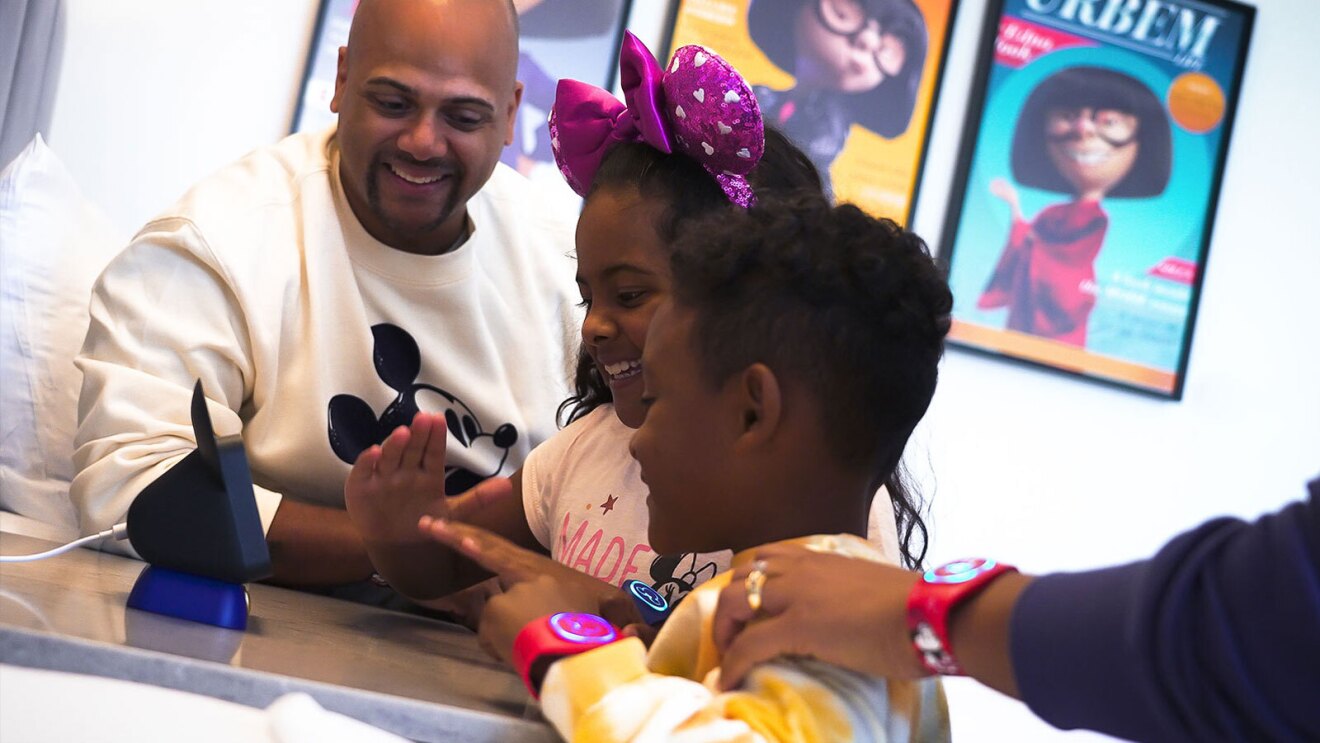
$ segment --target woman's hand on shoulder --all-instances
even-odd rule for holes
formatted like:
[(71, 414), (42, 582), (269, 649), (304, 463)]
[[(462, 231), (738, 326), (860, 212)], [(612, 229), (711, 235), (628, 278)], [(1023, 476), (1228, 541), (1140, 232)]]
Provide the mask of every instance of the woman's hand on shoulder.
[(783, 655), (809, 657), (864, 673), (895, 678), (915, 678), (927, 675), (909, 641), (906, 619), (907, 597), (920, 574), (894, 566), (809, 550), (801, 546), (775, 545), (758, 550), (756, 557), (764, 572), (759, 610), (754, 610), (748, 600), (747, 577), (754, 568), (751, 564), (738, 568), (720, 595), (713, 628), (715, 642), (722, 654), (720, 685), (726, 689), (736, 688), (753, 666)]

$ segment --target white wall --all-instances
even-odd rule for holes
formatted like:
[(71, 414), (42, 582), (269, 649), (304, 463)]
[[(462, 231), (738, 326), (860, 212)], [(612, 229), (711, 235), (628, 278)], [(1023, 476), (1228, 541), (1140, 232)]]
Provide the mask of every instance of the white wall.
[(288, 134), (318, 5), (314, 0), (68, 0), (65, 54), (48, 142), (79, 180), (89, 198), (101, 205), (126, 237), (175, 200), (194, 181), (252, 149)]
[[(931, 561), (970, 555), (993, 555), (1032, 571), (1086, 568), (1146, 556), (1174, 534), (1216, 514), (1256, 515), (1302, 495), (1304, 481), (1320, 473), (1320, 146), (1315, 134), (1320, 116), (1320, 20), (1312, 0), (1257, 0), (1258, 14), (1210, 252), (1184, 399), (1170, 403), (950, 349), (932, 409), (907, 457), (933, 503)], [(93, 197), (128, 233), (179, 195), (190, 182), (252, 148), (278, 138), (288, 130), (317, 4), (314, 0), (114, 0), (68, 0), (70, 31), (50, 141)], [(937, 245), (984, 1), (961, 0), (914, 229)], [(1021, 705), (969, 683), (949, 682), (956, 736), (962, 741), (1051, 740), (1094, 736), (1059, 733), (1032, 718)], [(631, 26), (643, 40), (658, 50), (669, 2), (636, 0)]]

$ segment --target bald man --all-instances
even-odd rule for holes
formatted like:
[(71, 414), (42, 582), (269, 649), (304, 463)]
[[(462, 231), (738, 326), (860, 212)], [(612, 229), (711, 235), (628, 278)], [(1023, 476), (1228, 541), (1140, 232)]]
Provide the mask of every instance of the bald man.
[(420, 410), (445, 411), (450, 430), (445, 466), (447, 494), (459, 494), (487, 477), (513, 472), (531, 448), (554, 432), (556, 407), (568, 394), (579, 320), (572, 254), (575, 213), (548, 213), (528, 182), (497, 160), (511, 138), (522, 86), (516, 80), (517, 20), (509, 0), (362, 0), (339, 58), (333, 108), (339, 125), (320, 134), (297, 134), (255, 152), (197, 184), (179, 202), (145, 226), (103, 275), (93, 291), (89, 332), (78, 363), (84, 374), (72, 496), (84, 534), (121, 522), (136, 494), (194, 449), (188, 408), (194, 382), (201, 379), (218, 434), (243, 434), (277, 583), (301, 587), (358, 586), (374, 575), (361, 540), (344, 510), (343, 483), (356, 457)]

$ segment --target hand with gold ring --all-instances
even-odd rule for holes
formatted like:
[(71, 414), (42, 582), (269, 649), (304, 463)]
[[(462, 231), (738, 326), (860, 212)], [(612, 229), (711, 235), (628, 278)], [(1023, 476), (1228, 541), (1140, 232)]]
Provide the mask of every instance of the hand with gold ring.
[(744, 582), (747, 603), (754, 617), (760, 611), (763, 599), (762, 593), (767, 577), (766, 573), (767, 563), (761, 559), (756, 559), (753, 564), (751, 571), (747, 573)]
[(722, 655), (720, 684), (723, 689), (737, 688), (753, 666), (783, 655), (812, 657), (865, 673), (893, 678), (918, 678), (928, 674), (911, 647), (906, 617), (906, 599), (919, 574), (895, 566), (813, 551), (795, 545), (773, 545), (757, 549), (756, 560), (735, 570), (728, 585), (721, 592), (713, 625), (714, 640)]

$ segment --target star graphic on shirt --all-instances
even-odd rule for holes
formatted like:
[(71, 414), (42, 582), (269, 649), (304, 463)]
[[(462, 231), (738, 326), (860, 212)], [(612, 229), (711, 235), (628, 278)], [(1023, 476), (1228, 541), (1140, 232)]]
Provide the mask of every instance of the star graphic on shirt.
[(606, 501), (599, 506), (602, 510), (603, 514), (608, 514), (613, 508), (618, 498), (612, 494), (607, 497)]

